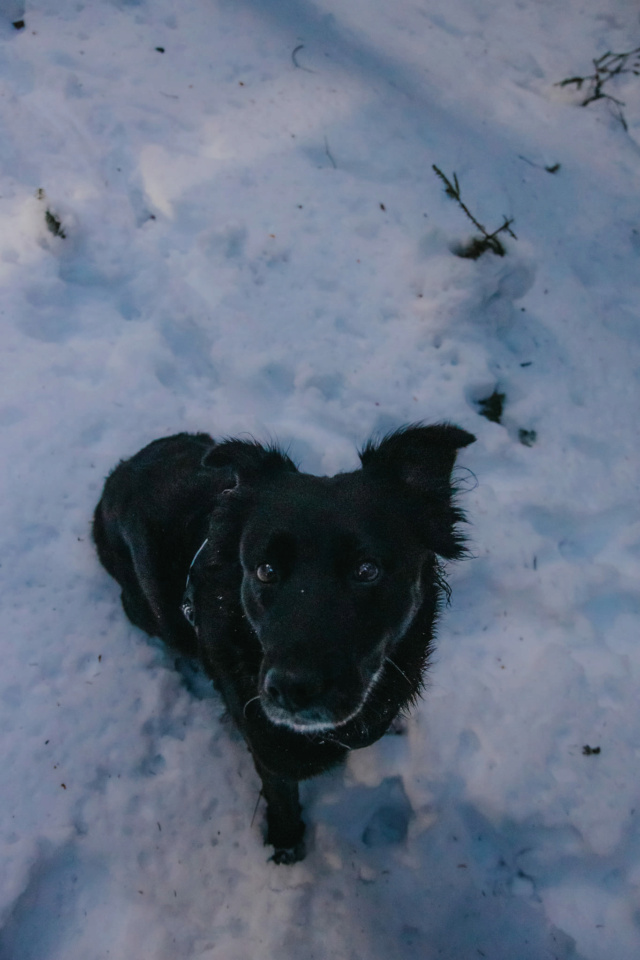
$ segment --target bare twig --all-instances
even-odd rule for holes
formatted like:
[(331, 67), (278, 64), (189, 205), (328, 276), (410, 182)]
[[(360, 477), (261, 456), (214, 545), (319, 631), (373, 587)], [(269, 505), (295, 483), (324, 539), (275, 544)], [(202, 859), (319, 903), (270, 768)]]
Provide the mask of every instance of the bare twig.
[(469, 219), (482, 234), (482, 238), (473, 238), (470, 244), (459, 251), (459, 255), (467, 258), (476, 259), (485, 251), (490, 250), (500, 256), (505, 256), (505, 248), (498, 238), (499, 234), (506, 231), (513, 238), (518, 239), (511, 228), (513, 218), (504, 217), (502, 225), (496, 230), (491, 233), (477, 220), (462, 200), (459, 182), (455, 171), (453, 175), (453, 183), (434, 163), (433, 169), (436, 174), (444, 183), (446, 195), (455, 200)]
[(309, 68), (305, 67), (298, 63), (296, 55), (300, 50), (304, 49), (304, 44), (300, 44), (296, 46), (292, 52), (291, 57), (294, 67), (302, 70), (306, 72), (314, 73), (316, 72)]
[(330, 151), (327, 138), (325, 135), (324, 139), (325, 147), (325, 152), (331, 163), (334, 169), (337, 169), (337, 164)]
[(518, 158), (524, 161), (533, 167), (539, 169), (543, 169), (547, 172), (553, 174), (557, 173), (561, 168), (561, 163), (556, 163), (552, 165), (547, 165), (543, 166), (530, 160), (530, 159), (523, 155), (518, 155)]
[(633, 50), (618, 54), (607, 52), (598, 58), (593, 60), (594, 73), (586, 76), (575, 76), (566, 78), (554, 85), (561, 87), (575, 85), (577, 90), (581, 91), (584, 84), (588, 84), (585, 98), (581, 101), (581, 106), (586, 106), (593, 102), (602, 99), (608, 100), (613, 104), (613, 108), (624, 129), (628, 130), (628, 126), (622, 110), (625, 103), (604, 90), (604, 86), (614, 78), (626, 74), (640, 76), (640, 46)]

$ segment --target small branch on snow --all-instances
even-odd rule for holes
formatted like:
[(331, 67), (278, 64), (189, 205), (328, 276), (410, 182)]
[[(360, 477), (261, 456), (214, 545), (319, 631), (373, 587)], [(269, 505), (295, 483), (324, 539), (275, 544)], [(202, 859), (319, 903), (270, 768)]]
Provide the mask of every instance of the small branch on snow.
[(325, 135), (324, 139), (325, 147), (325, 152), (331, 163), (334, 169), (337, 169), (337, 164), (330, 151), (327, 138)]
[(304, 44), (300, 44), (296, 46), (292, 52), (291, 57), (294, 67), (302, 70), (306, 72), (314, 73), (316, 72), (309, 68), (305, 67), (298, 63), (296, 55), (300, 50), (304, 49)]
[(554, 85), (561, 87), (575, 85), (577, 90), (581, 91), (584, 84), (589, 84), (581, 106), (586, 106), (598, 100), (603, 99), (609, 100), (613, 105), (613, 110), (626, 132), (628, 127), (622, 108), (625, 103), (603, 90), (605, 84), (617, 77), (626, 74), (640, 76), (640, 46), (628, 52), (616, 54), (607, 52), (597, 59), (593, 59), (594, 73), (586, 76), (575, 76), (566, 78)]
[(462, 200), (459, 182), (455, 171), (453, 175), (453, 183), (434, 163), (432, 167), (437, 176), (441, 179), (445, 186), (445, 194), (455, 200), (469, 219), (482, 234), (482, 238), (474, 237), (467, 247), (459, 248), (458, 255), (465, 258), (476, 259), (488, 250), (500, 256), (504, 256), (506, 252), (505, 248), (498, 238), (499, 234), (506, 231), (512, 238), (517, 239), (516, 234), (510, 229), (514, 219), (504, 217), (502, 225), (490, 234), (486, 229), (474, 216)]

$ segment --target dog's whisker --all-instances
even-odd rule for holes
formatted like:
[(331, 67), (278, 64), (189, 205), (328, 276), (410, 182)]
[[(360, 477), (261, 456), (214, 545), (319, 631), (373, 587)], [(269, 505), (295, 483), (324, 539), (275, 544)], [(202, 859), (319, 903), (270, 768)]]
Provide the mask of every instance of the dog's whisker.
[(411, 688), (413, 685), (405, 673), (390, 657), (386, 656), (385, 660), (393, 666), (404, 678)]
[(263, 790), (261, 789), (258, 794), (258, 795), (254, 809), (250, 827), (253, 827), (254, 822), (257, 812), (261, 797), (263, 796)]
[(337, 738), (333, 736), (329, 736), (325, 735), (323, 739), (329, 742), (334, 743), (344, 748), (345, 749), (350, 750), (350, 748), (345, 744)]
[(254, 697), (248, 700), (245, 704), (243, 710), (243, 715), (246, 719), (247, 715), (246, 710), (247, 712), (247, 707), (253, 702), (260, 699), (259, 695)]

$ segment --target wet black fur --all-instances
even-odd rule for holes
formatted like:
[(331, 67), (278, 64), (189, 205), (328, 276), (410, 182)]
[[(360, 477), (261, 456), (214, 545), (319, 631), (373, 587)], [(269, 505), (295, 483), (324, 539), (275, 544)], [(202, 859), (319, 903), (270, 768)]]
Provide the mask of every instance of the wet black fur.
[[(305, 856), (298, 782), (332, 767), (350, 750), (370, 745), (384, 733), (397, 714), (415, 701), (421, 690), (443, 588), (439, 558), (456, 559), (464, 552), (456, 524), (464, 518), (455, 504), (451, 475), (457, 450), (474, 441), (472, 435), (450, 424), (406, 427), (363, 449), (360, 469), (330, 478), (302, 474), (282, 451), (242, 440), (215, 441), (206, 434), (181, 434), (155, 441), (116, 468), (107, 480), (94, 517), (93, 534), (101, 562), (122, 587), (122, 603), (130, 621), (186, 655), (198, 658), (222, 695), (253, 756), (267, 803), (267, 841), (274, 846), (276, 862), (293, 862)], [(264, 584), (256, 571), (267, 563), (276, 578)], [(371, 583), (360, 578), (373, 562), (378, 574)], [(194, 625), (183, 616), (183, 604)]]

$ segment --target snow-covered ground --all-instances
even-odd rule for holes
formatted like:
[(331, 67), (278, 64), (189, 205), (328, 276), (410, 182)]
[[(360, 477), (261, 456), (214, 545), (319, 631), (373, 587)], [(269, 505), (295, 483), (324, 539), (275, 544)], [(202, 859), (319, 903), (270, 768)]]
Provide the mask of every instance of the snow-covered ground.
[[(605, 88), (625, 103), (626, 133), (608, 100), (580, 108), (580, 93), (555, 82), (592, 70), (591, 58), (640, 46), (639, 10), (627, 0), (121, 0), (0, 0), (0, 439), (2, 444), (0, 698), (0, 957), (4, 960), (303, 960), (476, 960), (636, 960), (640, 953), (640, 502), (638, 497), (640, 352), (640, 78), (627, 74)], [(409, 720), (407, 732), (351, 756), (346, 767), (303, 786), (311, 849), (305, 862), (285, 869), (266, 861), (257, 778), (242, 742), (221, 720), (221, 703), (198, 678), (187, 684), (164, 653), (124, 619), (116, 586), (99, 566), (89, 536), (90, 515), (110, 467), (154, 438), (184, 429), (279, 439), (310, 472), (329, 473), (355, 465), (355, 448), (373, 434), (410, 421), (447, 419), (477, 434), (461, 469), (475, 559), (449, 569), (454, 599), (441, 624), (428, 695)], [(506, 255), (463, 260), (452, 252), (474, 229), (433, 172), (432, 164), (459, 178), (464, 202), (489, 230), (514, 217)], [(495, 392), (506, 395), (502, 424), (481, 417), (478, 402)]]

